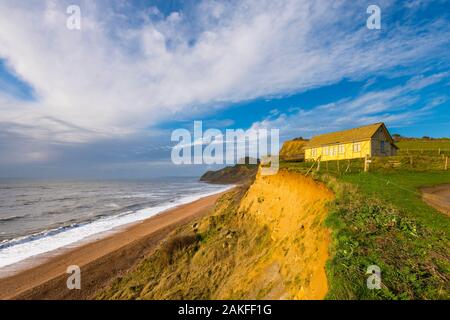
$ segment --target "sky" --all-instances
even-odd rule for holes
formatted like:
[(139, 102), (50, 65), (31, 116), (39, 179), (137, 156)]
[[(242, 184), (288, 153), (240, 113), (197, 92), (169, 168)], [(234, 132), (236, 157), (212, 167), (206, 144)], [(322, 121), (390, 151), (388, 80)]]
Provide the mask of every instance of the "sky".
[[(202, 120), (204, 129), (279, 129), (281, 141), (301, 136), (307, 138), (317, 134), (383, 121), (392, 132), (408, 136), (450, 137), (450, 0), (372, 1), (284, 0), (223, 0), (87, 1), (0, 0), (0, 177), (94, 179), (142, 179), (159, 176), (197, 176), (210, 167), (205, 165), (174, 165), (170, 157), (172, 148), (171, 133), (178, 128), (193, 129), (194, 120)], [(368, 5), (376, 4), (381, 10), (381, 29), (367, 29)], [(81, 29), (67, 29), (67, 8), (76, 4), (81, 10)]]

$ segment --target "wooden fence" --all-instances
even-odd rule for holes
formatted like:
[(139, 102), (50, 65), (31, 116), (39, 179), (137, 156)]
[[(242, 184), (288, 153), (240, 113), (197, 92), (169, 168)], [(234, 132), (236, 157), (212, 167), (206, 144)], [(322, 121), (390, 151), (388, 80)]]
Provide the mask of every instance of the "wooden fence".
[(442, 155), (450, 156), (450, 149), (441, 148), (435, 149), (424, 148), (412, 149), (407, 148), (405, 149), (400, 149), (399, 151), (399, 155), (413, 155), (418, 154), (434, 156), (435, 155), (441, 156)]
[(323, 161), (320, 157), (311, 162), (291, 162), (286, 167), (295, 168), (307, 175), (313, 172), (327, 172), (337, 174), (342, 174), (369, 171), (375, 171), (386, 170), (390, 171), (397, 170), (426, 171), (440, 171), (449, 169), (449, 160), (450, 156), (438, 150), (428, 150), (433, 152), (432, 154), (419, 152), (406, 154), (390, 157), (375, 157), (363, 159), (338, 160), (328, 161)]

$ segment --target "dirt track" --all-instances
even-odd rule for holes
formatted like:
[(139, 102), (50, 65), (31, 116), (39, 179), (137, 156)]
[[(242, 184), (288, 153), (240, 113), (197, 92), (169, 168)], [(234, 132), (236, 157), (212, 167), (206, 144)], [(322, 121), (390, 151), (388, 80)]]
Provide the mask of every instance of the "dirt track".
[(441, 212), (445, 214), (450, 215), (450, 185), (442, 185), (441, 186), (422, 188), (422, 196), (425, 202), (432, 206)]

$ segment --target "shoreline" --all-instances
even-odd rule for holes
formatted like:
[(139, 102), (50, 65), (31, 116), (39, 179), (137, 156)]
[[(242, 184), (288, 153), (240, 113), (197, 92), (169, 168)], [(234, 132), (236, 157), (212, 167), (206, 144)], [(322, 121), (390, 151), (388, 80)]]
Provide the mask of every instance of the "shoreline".
[(160, 203), (153, 207), (143, 208), (133, 212), (131, 211), (109, 216), (86, 223), (76, 223), (72, 226), (53, 229), (48, 229), (38, 233), (12, 239), (2, 243), (0, 251), (0, 279), (11, 274), (11, 270), (28, 268), (34, 265), (38, 257), (51, 256), (51, 252), (58, 254), (66, 249), (80, 245), (120, 230), (127, 226), (134, 224), (166, 211), (211, 195), (213, 195), (230, 189), (234, 186), (227, 186), (217, 190), (196, 194), (184, 196), (174, 201)]
[[(108, 284), (112, 279), (133, 267), (140, 259), (152, 252), (165, 237), (179, 226), (210, 212), (213, 208), (218, 198), (233, 189), (231, 188), (223, 192), (203, 197), (197, 200), (161, 212), (147, 219), (126, 225), (108, 235), (98, 235), (90, 241), (75, 247), (71, 247), (59, 252), (59, 250), (31, 258), (29, 260), (38, 260), (38, 264), (23, 270), (19, 270), (10, 275), (0, 278), (0, 299), (88, 299), (100, 289)], [(66, 268), (71, 265), (78, 265), (81, 270), (81, 290), (68, 290), (66, 284), (69, 274), (66, 274)]]

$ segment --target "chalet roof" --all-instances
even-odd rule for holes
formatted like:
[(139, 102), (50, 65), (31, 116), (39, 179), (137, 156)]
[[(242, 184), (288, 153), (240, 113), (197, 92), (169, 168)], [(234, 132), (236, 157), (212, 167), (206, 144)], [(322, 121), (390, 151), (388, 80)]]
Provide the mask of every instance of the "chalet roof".
[[(377, 132), (380, 127), (385, 127), (384, 123), (377, 123), (373, 124), (355, 128), (341, 131), (318, 135), (312, 138), (309, 142), (305, 147), (306, 148), (320, 147), (321, 146), (342, 143), (347, 143), (355, 141), (360, 141), (370, 139)], [(392, 137), (388, 134), (392, 144), (394, 144)]]

